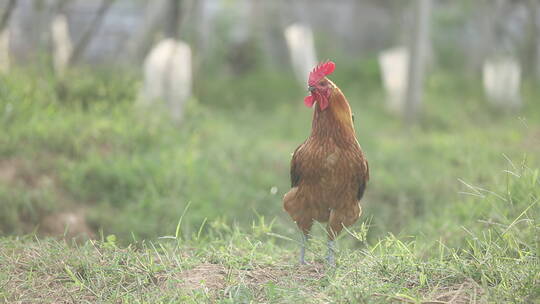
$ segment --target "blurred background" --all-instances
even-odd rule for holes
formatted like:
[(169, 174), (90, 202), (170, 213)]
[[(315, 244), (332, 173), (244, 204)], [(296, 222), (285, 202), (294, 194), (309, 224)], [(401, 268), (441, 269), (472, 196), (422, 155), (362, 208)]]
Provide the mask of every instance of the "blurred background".
[(290, 154), (310, 134), (311, 110), (303, 106), (307, 75), (316, 63), (329, 58), (336, 63), (336, 71), (330, 78), (344, 91), (353, 109), (358, 137), (370, 163), (371, 177), (363, 204), (363, 215), (357, 226), (369, 227), (368, 238), (375, 239), (385, 234), (433, 236), (451, 243), (465, 233), (460, 226), (478, 219), (506, 216), (504, 209), (493, 209), (490, 201), (482, 205), (470, 199), (492, 185), (504, 184), (510, 171), (539, 165), (540, 145), (540, 2), (535, 0), (341, 0), (337, 1), (289, 0), (0, 0), (0, 235), (29, 234), (99, 238), (113, 233), (124, 243), (174, 234), (179, 226), (183, 235), (219, 233), (237, 228), (293, 236), (297, 229), (282, 209), (282, 196), (288, 191)]

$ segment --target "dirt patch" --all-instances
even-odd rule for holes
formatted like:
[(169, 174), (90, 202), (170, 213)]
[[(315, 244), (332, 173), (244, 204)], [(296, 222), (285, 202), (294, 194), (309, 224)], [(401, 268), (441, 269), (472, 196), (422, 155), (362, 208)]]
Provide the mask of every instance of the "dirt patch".
[(57, 180), (53, 174), (37, 167), (36, 164), (32, 164), (32, 162), (28, 160), (17, 158), (11, 158), (0, 160), (0, 183), (11, 185), (19, 185), (28, 187), (33, 189), (44, 188), (52, 188), (57, 186)]
[(284, 278), (288, 276), (288, 272), (283, 269), (271, 267), (265, 267), (261, 268), (252, 270), (246, 270), (238, 271), (239, 280), (244, 281), (247, 285), (254, 286), (258, 286), (266, 284), (270, 282), (274, 283), (279, 282), (279, 280)]
[(482, 288), (473, 280), (469, 279), (462, 283), (451, 286), (437, 292), (433, 295), (435, 300), (446, 303), (458, 304), (475, 303), (486, 303), (482, 300), (483, 298), (484, 292)]
[(294, 273), (295, 277), (300, 280), (304, 280), (308, 278), (313, 279), (320, 279), (326, 276), (327, 267), (325, 263), (319, 262), (318, 263), (314, 263), (309, 265), (303, 265), (298, 268)]
[[(438, 288), (426, 292), (424, 299), (419, 303), (431, 304), (457, 304), (480, 303), (488, 303), (484, 297), (484, 291), (476, 282), (471, 279), (468, 279), (461, 283), (450, 286)], [(418, 303), (410, 299), (397, 296), (391, 296), (384, 294), (375, 293), (373, 296), (385, 298), (390, 303)]]
[(178, 278), (181, 282), (179, 287), (183, 289), (193, 290), (201, 288), (203, 286), (211, 290), (223, 289), (225, 285), (225, 280), (227, 273), (227, 269), (221, 265), (205, 263), (197, 266), (192, 269), (183, 271)]
[[(228, 285), (235, 285), (242, 284), (255, 289), (260, 289), (264, 285), (268, 283), (273, 283), (277, 285), (283, 285), (290, 280), (298, 281), (317, 280), (324, 277), (326, 271), (323, 263), (317, 263), (310, 265), (298, 266), (294, 266), (294, 269), (289, 266), (273, 266), (259, 267), (247, 270), (229, 269), (221, 265), (205, 263), (196, 266), (192, 269), (183, 271), (176, 277), (180, 282), (177, 287), (183, 290), (196, 290), (204, 287), (214, 294), (219, 291), (225, 291)], [(163, 277), (157, 279), (162, 282), (167, 279), (167, 275), (163, 273)]]
[(22, 162), (15, 160), (7, 159), (9, 160), (0, 160), (0, 183), (9, 184), (14, 183), (17, 178), (17, 172), (20, 171), (21, 165), (22, 167)]
[[(24, 192), (31, 193), (35, 196), (33, 209), (37, 211), (37, 216), (29, 218), (21, 215), (19, 225), (26, 228), (22, 230), (28, 232), (33, 232), (36, 226), (39, 227), (38, 234), (48, 236), (53, 236), (64, 237), (68, 239), (75, 238), (79, 238), (83, 239), (95, 237), (95, 232), (91, 229), (86, 220), (86, 213), (83, 204), (72, 199), (71, 195), (63, 188), (60, 180), (49, 170), (40, 169), (37, 161), (27, 160), (20, 158), (9, 158), (7, 159), (0, 159), (0, 184), (11, 186), (19, 191)], [(43, 193), (52, 196), (52, 200), (55, 204), (49, 205), (40, 201)]]
[(86, 220), (86, 212), (82, 207), (74, 210), (58, 212), (45, 216), (41, 222), (39, 232), (40, 234), (48, 236), (63, 236), (67, 239), (78, 238), (94, 238), (95, 236), (94, 232), (90, 228)]

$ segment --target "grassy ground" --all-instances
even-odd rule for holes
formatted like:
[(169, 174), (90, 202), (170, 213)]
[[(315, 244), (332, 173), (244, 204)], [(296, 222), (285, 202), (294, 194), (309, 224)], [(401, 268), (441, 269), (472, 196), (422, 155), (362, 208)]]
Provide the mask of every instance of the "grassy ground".
[[(248, 230), (222, 225), (211, 228), (204, 235), (199, 232), (184, 237), (179, 223), (175, 235), (152, 242), (145, 241), (133, 243), (126, 247), (117, 245), (115, 237), (110, 236), (100, 241), (91, 241), (81, 244), (30, 238), (7, 238), (0, 240), (0, 296), (6, 303), (21, 302), (89, 303), (102, 302), (137, 303), (199, 303), (203, 302), (236, 303), (268, 302), (273, 303), (455, 303), (538, 303), (540, 299), (540, 283), (538, 203), (540, 196), (539, 171), (520, 166), (508, 176), (507, 184), (494, 189), (483, 189), (471, 186), (472, 199), (457, 203), (456, 209), (493, 209), (475, 222), (456, 220), (457, 229), (466, 232), (461, 248), (447, 246), (444, 241), (422, 236), (397, 239), (393, 234), (374, 242), (366, 240), (367, 228), (362, 226), (349, 230), (345, 237), (353, 239), (358, 245), (353, 249), (345, 247), (338, 250), (336, 268), (323, 264), (324, 244), (323, 239), (315, 239), (308, 253), (309, 265), (299, 266), (296, 262), (296, 243), (286, 236), (276, 234), (271, 226), (262, 219)], [(423, 223), (424, 230), (433, 229), (430, 223)], [(449, 212), (451, 217), (458, 216)]]
[[(43, 72), (18, 71), (0, 80), (0, 235), (6, 236), (0, 240), (0, 298), (8, 302), (28, 302), (42, 297), (55, 302), (156, 302), (213, 300), (227, 302), (412, 302), (539, 302), (539, 203), (540, 107), (536, 100), (540, 94), (527, 84), (524, 88), (524, 110), (519, 113), (506, 113), (488, 108), (479, 90), (477, 81), (436, 74), (429, 78), (423, 118), (416, 127), (405, 128), (400, 120), (384, 111), (383, 96), (368, 68), (364, 74), (355, 74), (358, 69), (345, 67), (333, 78), (349, 98), (355, 114), (358, 136), (370, 162), (372, 174), (359, 223), (341, 236), (337, 269), (327, 270), (321, 263), (324, 252), (323, 227), (315, 227), (309, 266), (296, 266), (298, 232), (281, 209), (281, 197), (288, 189), (289, 154), (309, 133), (311, 112), (302, 105), (302, 91), (288, 75), (261, 72), (233, 78), (220, 75), (207, 80), (197, 88), (200, 99), (189, 102), (185, 121), (179, 126), (162, 118), (161, 114), (135, 108), (137, 78), (128, 74), (72, 72), (69, 84), (61, 83)], [(42, 238), (59, 234), (69, 237), (88, 235), (100, 241), (70, 243)], [(208, 288), (202, 291), (193, 289), (202, 281)], [(35, 232), (41, 237), (14, 237)], [(172, 234), (174, 238), (157, 239)]]

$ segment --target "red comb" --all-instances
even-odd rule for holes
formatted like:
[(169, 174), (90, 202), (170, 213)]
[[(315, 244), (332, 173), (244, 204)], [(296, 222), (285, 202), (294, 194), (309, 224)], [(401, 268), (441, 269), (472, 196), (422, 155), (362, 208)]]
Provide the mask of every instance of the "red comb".
[(331, 61), (325, 61), (327, 62), (323, 62), (318, 65), (310, 72), (309, 77), (308, 83), (310, 86), (314, 85), (320, 80), (324, 77), (334, 72), (335, 67), (335, 63)]

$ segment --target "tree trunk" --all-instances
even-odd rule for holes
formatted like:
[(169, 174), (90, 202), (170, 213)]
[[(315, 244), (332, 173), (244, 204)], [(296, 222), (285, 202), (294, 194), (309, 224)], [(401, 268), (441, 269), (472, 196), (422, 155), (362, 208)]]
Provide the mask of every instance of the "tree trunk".
[(179, 37), (180, 26), (181, 12), (181, 0), (169, 0), (169, 9), (167, 13), (165, 31), (165, 35), (170, 38), (178, 39)]
[(163, 28), (163, 16), (168, 9), (168, 2), (164, 1), (149, 1), (144, 8), (146, 16), (139, 30), (135, 33), (127, 44), (126, 50), (127, 52), (127, 56), (121, 56), (121, 60), (128, 62), (138, 61), (142, 60), (151, 48), (154, 42), (155, 34)]
[(536, 80), (540, 80), (540, 55), (539, 36), (540, 34), (538, 18), (538, 9), (539, 7), (538, 0), (528, 0), (527, 3), (527, 10), (529, 14), (529, 29), (526, 54), (526, 61), (521, 65), (526, 68), (526, 72), (532, 78)]
[(416, 8), (414, 28), (414, 34), (412, 40), (410, 55), (408, 77), (408, 84), (405, 113), (406, 120), (409, 124), (415, 122), (421, 107), (423, 91), (424, 74), (428, 42), (429, 36), (431, 0), (416, 0)]
[(96, 15), (89, 26), (75, 46), (73, 52), (70, 57), (69, 61), (69, 65), (76, 63), (84, 53), (91, 41), (96, 31), (98, 30), (102, 23), (106, 13), (112, 5), (115, 0), (103, 0), (100, 6)]
[(10, 0), (5, 8), (3, 13), (0, 18), (0, 73), (7, 73), (9, 69), (10, 61), (10, 32), (8, 27), (9, 23), (10, 16), (14, 9), (16, 4), (16, 0)]
[(16, 5), (16, 0), (9, 0), (9, 1), (1, 17), (0, 22), (0, 32), (2, 32), (4, 28), (8, 25), (11, 14), (13, 11)]
[(200, 96), (200, 83), (202, 83), (202, 64), (205, 53), (206, 55), (207, 41), (209, 33), (209, 27), (205, 19), (205, 0), (193, 0), (192, 9), (192, 14), (195, 19), (193, 20), (195, 27), (190, 29), (192, 32), (191, 36), (192, 54), (192, 79), (193, 95), (197, 97)]
[(69, 2), (72, 2), (69, 0), (58, 0), (56, 4), (56, 5), (53, 6), (54, 12), (57, 14), (61, 14), (61, 13), (65, 14), (66, 13), (64, 10), (66, 6)]

